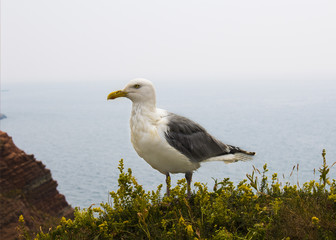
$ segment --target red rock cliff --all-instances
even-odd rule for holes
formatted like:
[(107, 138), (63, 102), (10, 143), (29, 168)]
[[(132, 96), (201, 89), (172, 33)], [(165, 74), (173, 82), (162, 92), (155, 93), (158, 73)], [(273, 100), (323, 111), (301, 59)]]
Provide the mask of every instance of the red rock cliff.
[(50, 170), (46, 169), (42, 162), (36, 160), (33, 155), (26, 155), (23, 151), (16, 147), (11, 138), (4, 132), (0, 131), (0, 239), (15, 239), (19, 236), (16, 229), (18, 225), (18, 217), (22, 214), (25, 220), (25, 223), (29, 230), (33, 232), (39, 230), (40, 226), (47, 228), (51, 227), (61, 216), (71, 217), (73, 213), (73, 209), (66, 201), (64, 196), (57, 191), (57, 182), (53, 180), (51, 175)]

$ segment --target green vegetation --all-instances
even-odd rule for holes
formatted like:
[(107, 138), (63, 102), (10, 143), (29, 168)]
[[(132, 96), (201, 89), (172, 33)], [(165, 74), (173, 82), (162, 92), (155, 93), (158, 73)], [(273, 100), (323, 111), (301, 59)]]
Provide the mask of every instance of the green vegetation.
[[(236, 186), (227, 178), (221, 181), (215, 181), (214, 189), (210, 191), (204, 183), (194, 183), (196, 189), (190, 200), (186, 198), (187, 183), (184, 179), (179, 181), (176, 187), (172, 188), (170, 197), (160, 197), (162, 185), (158, 186), (157, 191), (146, 192), (137, 182), (132, 173), (131, 168), (125, 171), (122, 159), (119, 165), (119, 190), (110, 193), (112, 203), (105, 203), (98, 207), (92, 207), (82, 210), (77, 209), (73, 220), (63, 218), (58, 226), (47, 233), (39, 232), (35, 239), (194, 239), (336, 239), (336, 179), (329, 179), (328, 173), (330, 168), (326, 162), (324, 150), (323, 153), (323, 163), (319, 170), (319, 181), (312, 181), (304, 183), (302, 187), (288, 183), (281, 185), (275, 172), (269, 180), (267, 165), (264, 166), (262, 171), (256, 169)], [(21, 234), (27, 239), (30, 237), (26, 234)]]

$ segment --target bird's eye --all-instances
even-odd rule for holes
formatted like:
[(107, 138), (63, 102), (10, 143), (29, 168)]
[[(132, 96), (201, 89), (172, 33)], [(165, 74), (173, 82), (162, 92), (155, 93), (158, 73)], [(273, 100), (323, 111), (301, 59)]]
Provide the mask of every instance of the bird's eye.
[(140, 85), (139, 84), (135, 84), (134, 87), (134, 88), (139, 89), (140, 87)]

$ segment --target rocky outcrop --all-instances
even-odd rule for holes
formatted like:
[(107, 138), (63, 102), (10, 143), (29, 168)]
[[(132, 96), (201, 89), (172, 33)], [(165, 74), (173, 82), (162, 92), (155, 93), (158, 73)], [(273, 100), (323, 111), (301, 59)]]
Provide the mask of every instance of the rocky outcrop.
[(53, 180), (50, 172), (42, 162), (36, 160), (33, 155), (26, 155), (23, 151), (16, 147), (11, 138), (4, 132), (0, 131), (0, 233), (1, 239), (16, 239), (18, 235), (17, 229), (19, 216), (23, 215), (27, 227), (31, 232), (38, 231), (41, 227), (47, 229), (58, 222), (61, 216), (72, 217), (73, 213), (73, 209), (66, 201), (64, 196), (57, 191), (57, 182)]

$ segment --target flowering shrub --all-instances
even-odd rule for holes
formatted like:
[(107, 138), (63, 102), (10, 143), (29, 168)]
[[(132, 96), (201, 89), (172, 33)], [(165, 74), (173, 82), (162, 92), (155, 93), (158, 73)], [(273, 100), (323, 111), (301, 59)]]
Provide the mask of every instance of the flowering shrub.
[[(197, 188), (189, 200), (186, 196), (187, 185), (184, 179), (179, 181), (176, 187), (172, 188), (170, 196), (160, 197), (162, 185), (159, 185), (156, 191), (145, 191), (142, 186), (138, 184), (132, 173), (131, 168), (125, 171), (122, 159), (119, 165), (120, 174), (118, 179), (119, 189), (115, 192), (110, 192), (112, 203), (104, 203), (97, 207), (92, 206), (85, 210), (76, 209), (74, 220), (62, 218), (59, 225), (46, 233), (40, 231), (34, 239), (193, 239), (336, 239), (336, 181), (328, 176), (330, 167), (326, 164), (325, 151), (323, 151), (323, 164), (319, 170), (320, 174), (319, 182), (311, 181), (304, 184), (302, 188), (298, 186), (287, 183), (282, 187), (275, 172), (271, 177), (271, 183), (268, 180), (266, 164), (262, 172), (256, 169), (236, 186), (226, 177), (220, 182), (216, 180), (213, 190), (209, 191), (207, 185), (197, 182), (193, 185)], [(28, 240), (27, 234), (21, 234)]]

